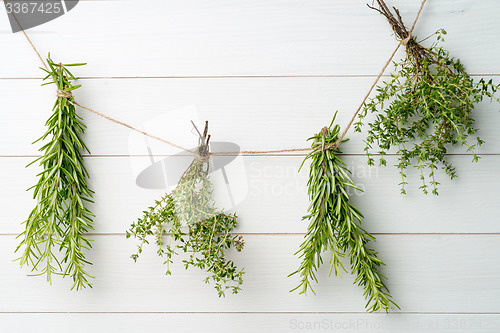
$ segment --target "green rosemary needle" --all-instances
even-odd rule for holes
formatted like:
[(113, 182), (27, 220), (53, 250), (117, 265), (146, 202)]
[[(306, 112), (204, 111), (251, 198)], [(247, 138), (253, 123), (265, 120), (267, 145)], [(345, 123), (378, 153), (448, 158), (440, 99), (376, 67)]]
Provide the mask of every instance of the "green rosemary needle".
[(89, 281), (90, 276), (84, 268), (85, 264), (91, 264), (85, 258), (84, 251), (91, 248), (91, 241), (84, 234), (92, 228), (92, 219), (93, 215), (89, 209), (85, 207), (85, 202), (91, 202), (93, 191), (89, 189), (86, 182), (89, 175), (83, 163), (82, 151), (89, 151), (80, 136), (85, 131), (85, 125), (81, 122), (82, 118), (77, 114), (73, 100), (72, 91), (81, 86), (71, 84), (76, 78), (68, 71), (67, 66), (77, 66), (85, 64), (72, 64), (64, 65), (54, 63), (49, 55), (47, 62), (49, 70), (42, 69), (48, 73), (44, 80), (51, 80), (47, 84), (55, 84), (59, 92), (52, 114), (46, 123), (47, 132), (35, 142), (41, 141), (46, 142), (39, 150), (44, 154), (31, 163), (39, 162), (43, 169), (38, 175), (39, 179), (34, 188), (34, 198), (38, 202), (24, 223), (25, 229), (19, 236), (22, 240), (16, 250), (21, 250), (20, 265), (31, 265), (33, 271), (39, 271), (36, 275), (46, 275), (48, 281), (52, 282), (52, 274), (71, 276), (74, 282), (72, 288), (78, 289), (93, 286)]
[(305, 238), (297, 253), (302, 260), (299, 268), (290, 275), (300, 274), (301, 282), (292, 291), (300, 288), (300, 293), (306, 294), (309, 289), (314, 293), (311, 283), (317, 280), (315, 273), (323, 262), (321, 255), (323, 251), (330, 251), (330, 273), (341, 276), (341, 270), (346, 271), (341, 260), (346, 253), (350, 260), (352, 273), (356, 275), (355, 283), (364, 288), (364, 295), (367, 300), (366, 308), (370, 311), (384, 310), (389, 311), (398, 306), (392, 300), (383, 281), (385, 277), (378, 272), (378, 268), (385, 264), (377, 257), (377, 253), (368, 247), (368, 242), (375, 241), (374, 237), (361, 227), (360, 223), (363, 216), (356, 208), (349, 203), (349, 191), (361, 191), (353, 182), (350, 176), (350, 172), (340, 157), (341, 152), (338, 148), (332, 149), (325, 148), (336, 142), (339, 136), (340, 125), (333, 126), (335, 115), (329, 128), (325, 127), (320, 132), (308, 140), (313, 140), (312, 151), (305, 159), (311, 161), (308, 185), (308, 192), (310, 200), (309, 214), (302, 218), (310, 221)]

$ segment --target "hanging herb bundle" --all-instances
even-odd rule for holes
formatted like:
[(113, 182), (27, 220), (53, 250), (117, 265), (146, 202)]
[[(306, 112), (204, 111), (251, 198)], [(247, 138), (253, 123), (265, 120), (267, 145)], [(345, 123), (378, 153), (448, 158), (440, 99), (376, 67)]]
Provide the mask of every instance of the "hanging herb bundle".
[(76, 113), (72, 92), (81, 85), (73, 85), (72, 81), (76, 79), (66, 67), (86, 64), (55, 64), (49, 56), (47, 60), (48, 69), (43, 69), (48, 75), (43, 79), (52, 81), (42, 85), (55, 84), (57, 88), (57, 97), (52, 114), (46, 123), (47, 131), (38, 141), (47, 141), (39, 150), (44, 154), (31, 163), (39, 162), (43, 170), (38, 175), (38, 182), (34, 187), (34, 198), (38, 203), (24, 223), (25, 229), (19, 236), (23, 239), (15, 252), (23, 248), (20, 260), (20, 265), (31, 265), (33, 271), (39, 271), (38, 275), (46, 275), (49, 283), (53, 274), (66, 276), (70, 275), (74, 282), (72, 288), (78, 289), (92, 286), (88, 279), (92, 277), (87, 273), (84, 266), (91, 263), (86, 260), (84, 251), (91, 249), (91, 241), (84, 234), (92, 228), (92, 213), (84, 204), (91, 201), (93, 191), (89, 189), (86, 182), (89, 175), (83, 163), (82, 151), (89, 151), (80, 136), (87, 127), (81, 122), (82, 118)]
[(239, 253), (244, 245), (243, 237), (231, 234), (238, 223), (236, 215), (225, 214), (215, 208), (212, 198), (212, 185), (209, 179), (209, 146), (208, 123), (207, 121), (203, 134), (198, 132), (200, 137), (199, 144), (193, 161), (181, 178), (176, 188), (159, 200), (145, 212), (143, 217), (131, 225), (131, 229), (127, 233), (127, 238), (133, 236), (139, 239), (140, 243), (137, 253), (130, 256), (136, 261), (142, 251), (144, 244), (148, 244), (147, 236), (153, 236), (158, 249), (157, 254), (166, 259), (165, 263), (167, 267), (166, 274), (171, 275), (170, 266), (173, 261), (172, 257), (179, 251), (189, 254), (189, 258), (183, 262), (186, 269), (191, 266), (206, 270), (209, 275), (204, 281), (208, 283), (213, 282), (220, 298), (225, 295), (225, 291), (229, 289), (234, 295), (240, 291), (244, 272), (237, 269), (236, 265), (225, 257), (225, 251), (233, 246)]
[(300, 293), (306, 294), (308, 288), (314, 293), (311, 283), (317, 280), (315, 273), (323, 261), (321, 254), (325, 251), (330, 251), (330, 273), (341, 276), (341, 270), (346, 271), (342, 263), (345, 252), (350, 260), (352, 274), (356, 274), (355, 283), (364, 288), (364, 295), (367, 300), (366, 308), (370, 311), (377, 311), (381, 309), (391, 311), (395, 305), (383, 281), (385, 277), (378, 272), (378, 268), (385, 264), (377, 257), (377, 253), (368, 247), (369, 241), (375, 241), (374, 237), (361, 227), (360, 223), (363, 216), (356, 208), (349, 203), (349, 191), (362, 191), (355, 186), (350, 176), (350, 172), (343, 161), (339, 158), (340, 150), (334, 147), (339, 137), (340, 125), (333, 126), (334, 117), (329, 127), (325, 127), (317, 134), (308, 140), (313, 140), (312, 151), (305, 159), (311, 161), (308, 185), (308, 192), (311, 202), (308, 210), (309, 214), (302, 218), (310, 222), (304, 241), (297, 252), (302, 260), (300, 267), (290, 275), (299, 274), (301, 278), (300, 284), (294, 290), (301, 289)]
[(401, 39), (406, 51), (406, 57), (401, 63), (395, 63), (395, 74), (391, 74), (391, 80), (383, 86), (377, 88), (378, 95), (365, 104), (359, 116), (360, 120), (356, 124), (356, 131), (361, 131), (362, 120), (369, 113), (376, 113), (376, 119), (369, 126), (365, 149), (370, 166), (374, 163), (371, 150), (375, 145), (379, 147), (380, 165), (387, 165), (384, 157), (389, 150), (394, 147), (400, 156), (398, 166), (402, 178), (400, 191), (405, 194), (406, 176), (405, 169), (416, 161), (415, 167), (419, 170), (422, 183), (420, 187), (426, 195), (431, 188), (433, 194), (438, 194), (437, 188), (439, 184), (435, 172), (440, 166), (452, 179), (457, 176), (453, 165), (447, 161), (445, 155), (449, 146), (458, 145), (465, 146), (467, 151), (472, 153), (473, 161), (477, 162), (479, 157), (475, 153), (475, 149), (483, 143), (473, 125), (474, 121), (471, 116), (471, 112), (476, 104), (482, 101), (485, 97), (499, 101), (494, 95), (500, 87), (482, 79), (476, 82), (468, 75), (460, 61), (451, 57), (448, 52), (437, 45), (438, 41), (442, 41), (446, 33), (443, 29), (436, 32), (437, 42), (427, 49), (406, 29), (398, 9), (394, 8), (394, 13), (389, 9), (383, 0), (377, 0), (379, 8), (368, 6), (386, 17), (397, 37)]

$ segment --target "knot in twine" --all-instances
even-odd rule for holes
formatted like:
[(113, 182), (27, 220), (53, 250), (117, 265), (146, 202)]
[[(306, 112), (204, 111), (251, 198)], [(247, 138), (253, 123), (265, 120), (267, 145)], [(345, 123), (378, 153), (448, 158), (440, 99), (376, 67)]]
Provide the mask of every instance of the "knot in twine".
[(205, 127), (203, 133), (204, 134), (200, 133), (193, 121), (191, 121), (192, 124), (194, 128), (197, 132), (199, 136), (199, 143), (198, 148), (194, 153), (194, 159), (201, 163), (208, 163), (210, 158), (209, 143), (210, 139), (210, 135), (208, 135), (208, 121), (205, 122)]
[(71, 91), (57, 90), (57, 92), (56, 96), (62, 98), (69, 98), (73, 97), (73, 95)]
[(335, 143), (332, 143), (328, 145), (325, 146), (324, 150), (333, 150), (337, 148), (338, 146), (337, 142), (333, 142)]
[(402, 45), (406, 47), (410, 41), (411, 41), (413, 37), (411, 32), (408, 32), (408, 36), (404, 39), (401, 42)]
[(194, 154), (194, 159), (201, 163), (206, 163), (208, 162), (210, 158), (210, 154), (208, 151), (204, 152), (200, 152), (198, 149)]
[[(324, 151), (329, 150), (333, 150), (337, 148), (338, 146), (338, 142), (334, 142), (326, 145), (320, 150)], [(324, 137), (326, 137), (328, 135), (329, 131), (327, 127), (326, 126), (322, 128), (319, 134), (320, 134)], [(313, 146), (319, 146), (322, 144), (319, 142), (315, 139)]]

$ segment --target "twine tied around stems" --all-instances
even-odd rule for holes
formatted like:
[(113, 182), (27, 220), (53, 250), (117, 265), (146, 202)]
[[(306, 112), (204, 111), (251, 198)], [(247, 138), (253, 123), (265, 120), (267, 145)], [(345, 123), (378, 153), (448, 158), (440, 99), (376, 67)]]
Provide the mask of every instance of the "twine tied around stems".
[(407, 46), (409, 42), (413, 37), (410, 31), (408, 34), (408, 37), (407, 37), (403, 40), (401, 42), (402, 45), (406, 47)]
[[(377, 0), (380, 9), (367, 5), (372, 9), (376, 10), (386, 16), (393, 26), (396, 26), (395, 32), (400, 39), (400, 41), (382, 69), (362, 101), (360, 105), (336, 142), (328, 145), (323, 149), (336, 149), (343, 140), (349, 129), (366, 101), (392, 60), (401, 45), (407, 48), (414, 44), (418, 45), (412, 35), (413, 31), (427, 0), (422, 0), (420, 7), (412, 26), (408, 31), (405, 27), (398, 10), (394, 8), (396, 12), (397, 18), (392, 14), (385, 4), (383, 0)], [(252, 155), (295, 152), (304, 152), (311, 151), (313, 148), (298, 148), (274, 150), (256, 151), (258, 150), (248, 151), (220, 152), (210, 153), (208, 147), (209, 136), (205, 138), (206, 141), (202, 151), (200, 151), (201, 146), (195, 152), (176, 144), (136, 128), (130, 125), (85, 106), (73, 100), (74, 104), (103, 118), (130, 129), (134, 131), (194, 155), (197, 160), (204, 163), (208, 162), (210, 155), (234, 155), (245, 154)], [(35, 46), (24, 29), (19, 22), (14, 13), (12, 13), (13, 17), (21, 30), (27, 41), (40, 60), (44, 67), (48, 70), (48, 67)], [(57, 90), (57, 97), (68, 98), (74, 97), (70, 91), (61, 91)], [(389, 17), (383, 12), (390, 13)]]
[[(322, 149), (323, 151), (328, 150), (333, 150), (337, 148), (339, 144), (337, 141), (335, 142), (327, 145)], [(325, 137), (328, 135), (329, 130), (326, 126), (322, 128), (320, 133), (321, 133), (322, 136)], [(321, 143), (316, 143), (319, 144)]]
[[(412, 26), (410, 30), (407, 30), (403, 23), (398, 10), (394, 8), (398, 16), (398, 20), (395, 19), (383, 0), (376, 0), (379, 3), (380, 9), (368, 5), (368, 7), (377, 11), (387, 17), (393, 28), (400, 38), (400, 41), (395, 49), (387, 61), (357, 109), (354, 113), (350, 121), (338, 139), (329, 149), (333, 149), (339, 146), (359, 113), (375, 87), (402, 44), (407, 48), (414, 44), (418, 45), (413, 37), (412, 33), (421, 14), (427, 0), (422, 0), (420, 7)], [(394, 27), (395, 25), (398, 32), (399, 30), (401, 34), (397, 33)], [(387, 11), (388, 15), (383, 13)]]
[[(386, 17), (394, 32), (396, 36), (400, 39), (400, 43), (407, 48), (412, 47), (421, 47), (414, 39), (412, 33), (416, 24), (412, 25), (411, 29), (407, 29), (404, 23), (399, 11), (396, 7), (392, 7), (394, 12), (391, 11), (389, 7), (385, 4), (384, 0), (376, 0), (380, 8), (378, 8), (368, 5), (369, 8), (374, 10)], [(421, 7), (417, 15), (417, 19), (420, 14), (423, 7)]]
[(57, 90), (56, 96), (62, 98), (69, 98), (73, 97), (73, 95), (71, 91)]
[(200, 133), (197, 127), (192, 120), (191, 122), (194, 128), (197, 132), (199, 136), (199, 140), (198, 147), (194, 153), (194, 158), (199, 162), (204, 163), (208, 163), (208, 162), (210, 158), (209, 143), (211, 135), (208, 135), (208, 121), (205, 122), (205, 127), (202, 135), (201, 133)]

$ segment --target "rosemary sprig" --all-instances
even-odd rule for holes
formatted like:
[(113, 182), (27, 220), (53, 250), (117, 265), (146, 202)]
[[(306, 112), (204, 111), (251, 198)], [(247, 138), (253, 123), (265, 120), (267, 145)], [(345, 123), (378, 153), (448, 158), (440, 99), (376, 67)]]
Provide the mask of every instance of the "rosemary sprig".
[(220, 298), (225, 295), (225, 291), (229, 289), (234, 294), (238, 293), (241, 289), (244, 271), (237, 269), (236, 265), (225, 257), (225, 251), (234, 246), (237, 251), (241, 251), (244, 245), (243, 237), (232, 234), (237, 224), (237, 215), (227, 215), (215, 208), (212, 198), (212, 185), (208, 176), (208, 145), (210, 137), (206, 134), (208, 129), (206, 125), (204, 133), (200, 135), (200, 142), (195, 159), (181, 178), (176, 188), (168, 193), (145, 212), (143, 217), (133, 224), (127, 234), (127, 238), (133, 236), (139, 239), (138, 251), (130, 257), (136, 261), (142, 252), (143, 245), (149, 243), (148, 236), (154, 236), (155, 242), (158, 248), (157, 254), (166, 259), (164, 263), (167, 267), (166, 274), (171, 275), (170, 266), (173, 257), (179, 251), (189, 254), (189, 258), (183, 261), (185, 268), (197, 267), (208, 272), (209, 276), (205, 279), (205, 283), (213, 282)]
[[(393, 147), (397, 148), (397, 152), (400, 156), (398, 166), (401, 176), (401, 192), (406, 194), (407, 176), (405, 172), (407, 167), (413, 164), (419, 171), (422, 183), (420, 187), (426, 195), (430, 187), (433, 194), (438, 194), (438, 184), (435, 172), (440, 166), (451, 179), (457, 176), (454, 166), (445, 159), (448, 146), (458, 145), (465, 146), (467, 151), (472, 153), (473, 161), (477, 162), (479, 158), (474, 150), (483, 143), (473, 125), (474, 121), (471, 116), (474, 106), (486, 97), (499, 101), (494, 95), (499, 88), (491, 79), (487, 82), (482, 79), (476, 82), (468, 75), (460, 61), (450, 56), (448, 52), (438, 46), (438, 42), (443, 40), (444, 30), (436, 31), (437, 41), (428, 48), (424, 47), (407, 30), (397, 9), (392, 13), (383, 0), (377, 0), (379, 8), (368, 6), (386, 17), (398, 38), (406, 41), (406, 57), (401, 63), (395, 63), (395, 74), (391, 74), (392, 79), (377, 89), (378, 94), (365, 105), (355, 126), (356, 131), (360, 132), (363, 118), (369, 113), (377, 113), (375, 120), (368, 124), (369, 127), (365, 150), (369, 164), (373, 166), (372, 148), (379, 147), (380, 165), (386, 165), (385, 154)], [(470, 143), (470, 137), (475, 139)]]
[(314, 293), (311, 283), (317, 280), (315, 273), (323, 261), (320, 253), (330, 250), (330, 273), (341, 276), (341, 270), (346, 271), (341, 261), (346, 252), (350, 260), (352, 273), (356, 275), (355, 283), (364, 288), (364, 295), (367, 300), (366, 308), (370, 311), (377, 311), (381, 309), (388, 311), (393, 310), (393, 306), (398, 307), (392, 300), (388, 290), (383, 282), (384, 276), (378, 272), (379, 266), (384, 264), (377, 256), (377, 252), (369, 248), (367, 242), (376, 241), (374, 237), (361, 227), (360, 223), (363, 216), (356, 208), (349, 203), (349, 190), (361, 191), (353, 182), (350, 176), (350, 172), (338, 155), (342, 153), (338, 148), (332, 149), (325, 148), (336, 142), (339, 136), (340, 125), (333, 126), (334, 117), (329, 127), (325, 127), (317, 134), (308, 140), (313, 140), (312, 151), (304, 160), (311, 160), (308, 187), (308, 192), (310, 200), (309, 214), (302, 218), (310, 221), (304, 241), (297, 252), (302, 260), (300, 267), (290, 275), (299, 274), (301, 278), (299, 285), (291, 291), (301, 288), (300, 293), (306, 294), (308, 288)]
[[(50, 283), (53, 274), (71, 276), (74, 282), (72, 288), (78, 289), (92, 286), (88, 279), (92, 277), (85, 271), (84, 264), (92, 264), (85, 259), (84, 251), (91, 248), (91, 240), (85, 236), (85, 232), (92, 229), (92, 212), (83, 204), (90, 201), (93, 193), (86, 184), (89, 175), (84, 165), (81, 151), (89, 151), (80, 136), (87, 127), (81, 122), (82, 118), (76, 113), (72, 92), (81, 86), (72, 84), (72, 80), (77, 80), (66, 67), (71, 66), (79, 66), (85, 64), (55, 64), (49, 55), (47, 62), (49, 68), (47, 75), (44, 79), (51, 81), (43, 84), (56, 84), (58, 91), (58, 97), (53, 108), (53, 113), (46, 123), (47, 131), (38, 141), (47, 141), (39, 150), (44, 154), (31, 163), (39, 162), (43, 169), (38, 175), (38, 183), (32, 187), (37, 204), (24, 223), (25, 229), (18, 237), (23, 238), (15, 252), (23, 248), (20, 260), (20, 265), (32, 265), (32, 271), (39, 271), (38, 275), (45, 274)], [(62, 259), (58, 253), (63, 253)]]

